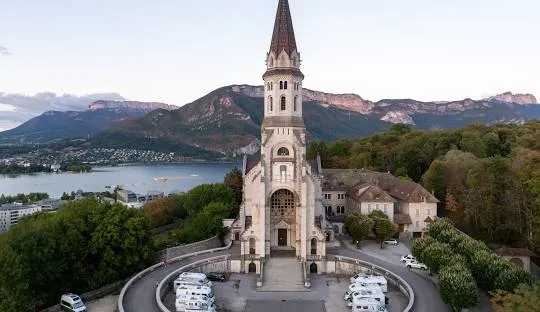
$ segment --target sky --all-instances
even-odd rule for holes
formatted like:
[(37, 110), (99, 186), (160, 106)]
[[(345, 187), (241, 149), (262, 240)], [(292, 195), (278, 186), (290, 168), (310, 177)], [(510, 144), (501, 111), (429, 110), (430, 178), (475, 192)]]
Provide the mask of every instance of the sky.
[[(131, 100), (158, 101), (179, 105), (188, 103), (222, 86), (234, 84), (262, 84), (266, 53), (269, 48), (278, 0), (79, 0), (0, 0), (0, 92), (30, 94), (46, 91), (79, 95), (94, 93), (116, 92)], [(469, 97), (475, 99), (508, 91), (540, 95), (540, 0), (462, 0), (444, 1), (422, 0), (290, 0), (296, 38), (303, 62), (304, 87), (332, 93), (355, 93), (370, 100), (389, 98), (413, 98), (419, 100), (455, 100)], [(5, 105), (0, 105), (0, 111), (11, 109)]]

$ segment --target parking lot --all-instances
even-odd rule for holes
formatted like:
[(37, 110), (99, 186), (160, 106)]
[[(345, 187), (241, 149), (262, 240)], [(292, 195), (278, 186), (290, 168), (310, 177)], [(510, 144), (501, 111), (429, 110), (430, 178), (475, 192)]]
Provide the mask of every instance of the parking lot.
[[(343, 277), (343, 278), (321, 275), (311, 277), (312, 286), (311, 291), (301, 292), (265, 292), (257, 291), (255, 287), (256, 280), (254, 275), (238, 274), (232, 274), (227, 282), (214, 282), (215, 288), (217, 311), (238, 312), (272, 312), (276, 311), (289, 312), (305, 311), (316, 312), (330, 312), (351, 311), (343, 297), (349, 285), (349, 277)], [(388, 292), (384, 294), (389, 298), (388, 311), (393, 312), (402, 311), (405, 307), (407, 303), (407, 299), (398, 291), (389, 287)]]

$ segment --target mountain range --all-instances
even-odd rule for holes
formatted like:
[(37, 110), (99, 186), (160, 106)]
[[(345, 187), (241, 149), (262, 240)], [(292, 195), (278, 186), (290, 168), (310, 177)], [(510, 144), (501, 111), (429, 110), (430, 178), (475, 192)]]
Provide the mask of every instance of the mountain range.
[[(200, 155), (204, 153), (253, 153), (259, 150), (260, 127), (263, 117), (263, 97), (264, 91), (262, 86), (232, 85), (215, 90), (195, 101), (179, 108), (161, 103), (151, 103), (120, 101), (93, 101), (84, 112), (47, 112), (11, 130), (0, 132), (0, 143), (45, 142), (68, 137), (92, 137), (90, 141), (95, 146), (139, 148), (181, 152), (187, 156)], [(305, 123), (310, 139), (330, 141), (342, 138), (357, 138), (387, 129), (394, 123), (408, 123), (419, 129), (439, 129), (463, 127), (470, 123), (523, 123), (528, 120), (540, 118), (540, 106), (533, 95), (505, 93), (481, 100), (466, 99), (457, 101), (423, 102), (410, 99), (386, 99), (374, 102), (365, 99), (355, 94), (333, 94), (303, 89), (303, 110)]]

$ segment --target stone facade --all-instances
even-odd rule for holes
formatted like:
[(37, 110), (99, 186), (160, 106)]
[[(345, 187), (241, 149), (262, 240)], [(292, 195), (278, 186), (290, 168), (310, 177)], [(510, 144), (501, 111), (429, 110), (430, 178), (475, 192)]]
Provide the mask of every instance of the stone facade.
[(275, 251), (293, 253), (301, 261), (305, 261), (309, 256), (322, 258), (325, 254), (325, 221), (321, 195), (321, 181), (317, 169), (312, 167), (306, 158), (306, 132), (302, 115), (302, 81), (304, 77), (300, 69), (300, 55), (297, 50), (287, 1), (280, 0), (279, 4), (271, 47), (267, 55), (267, 70), (263, 76), (265, 89), (264, 116), (261, 131), (261, 144), (260, 159), (256, 164), (245, 158), (243, 171), (244, 181), (244, 194), (239, 216), (232, 226), (232, 239), (241, 241), (241, 268), (245, 273), (247, 267), (256, 265), (255, 271), (259, 272), (261, 263)]

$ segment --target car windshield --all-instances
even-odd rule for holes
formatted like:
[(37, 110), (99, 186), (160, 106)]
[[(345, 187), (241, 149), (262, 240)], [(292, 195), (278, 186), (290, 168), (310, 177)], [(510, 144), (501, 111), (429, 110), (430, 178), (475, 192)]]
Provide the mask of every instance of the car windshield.
[(77, 301), (73, 303), (73, 308), (79, 308), (84, 307), (84, 305), (82, 301)]

